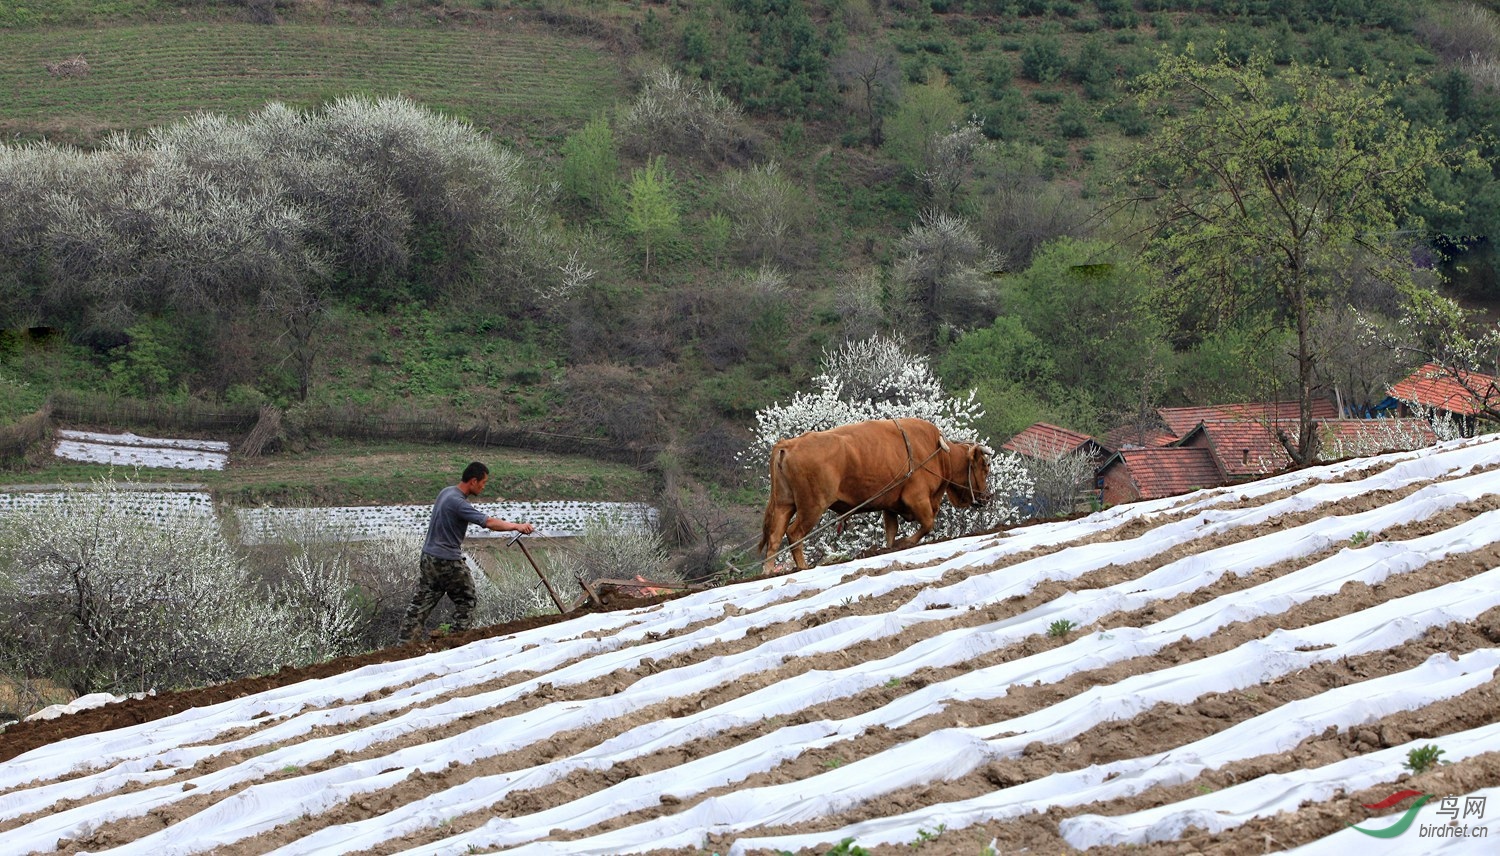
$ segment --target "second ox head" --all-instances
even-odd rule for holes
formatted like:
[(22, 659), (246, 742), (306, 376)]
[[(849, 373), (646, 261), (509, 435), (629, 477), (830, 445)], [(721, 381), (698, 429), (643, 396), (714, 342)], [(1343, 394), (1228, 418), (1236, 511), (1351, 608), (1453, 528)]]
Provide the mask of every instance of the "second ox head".
[(946, 492), (949, 499), (955, 507), (984, 507), (992, 500), (992, 494), (989, 484), (990, 462), (993, 452), (989, 447), (979, 443), (952, 442), (948, 453), (947, 480)]

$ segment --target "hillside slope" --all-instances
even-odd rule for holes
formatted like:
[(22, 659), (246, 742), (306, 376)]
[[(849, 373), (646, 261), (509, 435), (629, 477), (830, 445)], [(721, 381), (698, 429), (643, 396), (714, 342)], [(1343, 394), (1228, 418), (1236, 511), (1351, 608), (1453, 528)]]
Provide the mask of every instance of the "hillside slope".
[[(1500, 439), (1485, 438), (1290, 473), (1250, 484), (1111, 509), (1079, 520), (1028, 526), (696, 594), (630, 611), (586, 615), (439, 651), (249, 693), (148, 723), (61, 740), (14, 757), (0, 769), (0, 833), (15, 852), (426, 853), (823, 852), (849, 838), (874, 852), (907, 852), (913, 842), (940, 853), (1128, 847), (1134, 852), (1240, 853), (1308, 844), (1313, 852), (1345, 852), (1368, 841), (1347, 824), (1382, 830), (1412, 805), (1366, 809), (1405, 789), (1431, 796), (1415, 813), (1424, 830), (1444, 825), (1441, 797), (1495, 793), (1500, 772)], [(1403, 765), (1430, 744), (1450, 763), (1413, 776)], [(1500, 816), (1462, 820), (1477, 835)]]

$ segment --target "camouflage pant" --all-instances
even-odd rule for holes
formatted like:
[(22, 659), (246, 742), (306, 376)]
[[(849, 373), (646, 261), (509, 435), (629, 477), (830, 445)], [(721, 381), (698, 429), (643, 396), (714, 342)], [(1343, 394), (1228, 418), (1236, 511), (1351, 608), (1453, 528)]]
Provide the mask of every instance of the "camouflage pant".
[(473, 580), (464, 561), (442, 559), (423, 553), (420, 562), (420, 575), (401, 627), (400, 636), (403, 640), (411, 638), (413, 634), (424, 628), (426, 620), (445, 594), (454, 602), (452, 629), (456, 632), (466, 630), (470, 627), (477, 598)]

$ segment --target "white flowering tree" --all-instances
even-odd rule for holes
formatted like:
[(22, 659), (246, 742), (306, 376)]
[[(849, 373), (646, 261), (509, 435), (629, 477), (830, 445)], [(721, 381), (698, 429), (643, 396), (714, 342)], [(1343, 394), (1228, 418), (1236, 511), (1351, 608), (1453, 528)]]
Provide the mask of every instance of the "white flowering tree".
[(79, 691), (129, 692), (199, 685), (272, 670), (282, 665), (309, 661), (319, 642), (292, 611), (268, 597), (254, 582), (246, 564), (209, 516), (171, 508), (151, 517), (138, 504), (139, 494), (107, 479), (70, 495), (63, 508), (40, 506), (7, 514), (0, 524), (0, 645), (30, 652), (32, 664)]
[[(926, 419), (936, 425), (949, 441), (989, 443), (977, 434), (972, 424), (984, 414), (972, 391), (961, 397), (950, 396), (941, 386), (925, 357), (911, 353), (900, 339), (877, 335), (825, 352), (821, 373), (813, 379), (814, 391), (796, 393), (788, 404), (778, 403), (756, 412), (755, 440), (741, 456), (742, 465), (760, 471), (768, 488), (770, 451), (779, 440), (860, 421), (898, 417)], [(932, 537), (950, 537), (1016, 522), (1033, 489), (1032, 480), (1018, 456), (1002, 452), (991, 460), (990, 485), (995, 500), (984, 509), (942, 508)], [(805, 544), (810, 560), (819, 563), (839, 555), (850, 555), (885, 542), (879, 514), (857, 514), (842, 527), (828, 526), (835, 516), (829, 512)]]

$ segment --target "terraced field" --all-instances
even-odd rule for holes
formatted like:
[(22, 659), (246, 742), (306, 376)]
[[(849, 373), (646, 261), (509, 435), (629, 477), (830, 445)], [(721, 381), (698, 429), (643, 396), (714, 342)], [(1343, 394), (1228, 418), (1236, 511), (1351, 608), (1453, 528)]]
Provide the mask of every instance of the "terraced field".
[[(1243, 854), (1295, 849), (1303, 853), (1490, 853), (1500, 811), (1500, 743), (1500, 436), (1304, 470), (1240, 486), (1113, 508), (1078, 520), (1034, 525), (692, 594), (627, 611), (595, 613), (392, 661), (347, 661), (336, 675), (247, 689), (231, 698), (133, 726), (59, 739), (0, 764), (0, 835), (12, 852), (542, 854), (851, 852), (944, 854), (1093, 852)], [(161, 698), (121, 703), (123, 712), (149, 719)], [(1420, 769), (1413, 759), (1438, 754), (1443, 763)]]
[[(284, 24), (272, 27), (248, 24), (201, 22), (6, 32), (0, 58), (0, 133), (76, 135), (155, 126), (201, 110), (241, 116), (275, 99), (302, 108), (346, 94), (401, 95), (506, 135), (555, 135), (572, 129), (624, 96), (623, 76), (613, 57), (578, 38), (564, 38), (531, 29), (353, 27)], [(84, 74), (54, 76), (47, 66), (80, 57), (88, 64)]]

